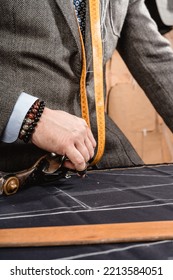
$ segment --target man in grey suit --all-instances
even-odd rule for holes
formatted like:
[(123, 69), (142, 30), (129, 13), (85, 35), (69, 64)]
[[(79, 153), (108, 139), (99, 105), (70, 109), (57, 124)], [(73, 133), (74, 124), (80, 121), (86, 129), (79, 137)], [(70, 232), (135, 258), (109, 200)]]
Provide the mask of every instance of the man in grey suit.
[(173, 0), (145, 0), (145, 3), (152, 17), (155, 21), (161, 34), (164, 34), (172, 30), (173, 26)]
[[(88, 97), (91, 122), (91, 131), (81, 117), (80, 98), (81, 56), (81, 48), (80, 39), (73, 0), (53, 0), (38, 1), (28, 0), (17, 1), (9, 0), (1, 0), (0, 11), (0, 100), (1, 109), (0, 130), (1, 135), (0, 152), (0, 170), (13, 171), (25, 168), (33, 164), (36, 159), (47, 151), (67, 156), (70, 160), (66, 162), (66, 167), (78, 170), (82, 170), (86, 167), (86, 163), (93, 157), (96, 148), (97, 134), (95, 112), (91, 47), (91, 40), (88, 1), (86, 0), (86, 8), (82, 14), (85, 23), (84, 38), (87, 62), (86, 88)], [(143, 0), (100, 0), (101, 10), (101, 26), (103, 49), (103, 62), (104, 66), (116, 48), (117, 48), (135, 78), (144, 90), (158, 112), (163, 118), (169, 127), (173, 130), (173, 53), (168, 41), (160, 35), (154, 22), (150, 17)], [(98, 164), (97, 168), (128, 166), (139, 165), (143, 163), (129, 142), (116, 125), (106, 115), (106, 143), (104, 155)], [(32, 136), (30, 143), (23, 143), (18, 137), (23, 120), (28, 110), (37, 99), (46, 101), (46, 106)]]

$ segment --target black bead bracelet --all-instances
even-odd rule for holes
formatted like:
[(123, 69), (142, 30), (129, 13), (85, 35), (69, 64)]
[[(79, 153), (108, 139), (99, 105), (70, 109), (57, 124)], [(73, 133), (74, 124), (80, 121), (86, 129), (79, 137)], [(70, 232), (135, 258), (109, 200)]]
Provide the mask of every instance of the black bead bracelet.
[(45, 102), (43, 101), (36, 100), (34, 104), (31, 107), (27, 113), (23, 122), (19, 133), (19, 137), (18, 138), (22, 140), (26, 143), (28, 143), (30, 140), (37, 124), (40, 119), (41, 116), (45, 107)]

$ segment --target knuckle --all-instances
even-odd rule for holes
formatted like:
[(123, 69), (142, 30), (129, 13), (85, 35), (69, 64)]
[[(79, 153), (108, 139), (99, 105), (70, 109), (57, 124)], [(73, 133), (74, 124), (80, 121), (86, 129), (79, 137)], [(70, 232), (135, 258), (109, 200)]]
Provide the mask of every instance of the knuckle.
[(81, 166), (85, 163), (84, 159), (83, 159), (80, 157), (76, 157), (75, 164), (79, 166)]
[(71, 132), (67, 141), (67, 145), (71, 145), (69, 146), (73, 145), (76, 140), (77, 137), (76, 132), (77, 131), (73, 131), (72, 134)]
[(88, 127), (88, 126), (85, 120), (83, 118), (82, 120), (82, 124), (86, 127), (84, 128)]
[(74, 131), (73, 130), (73, 135), (72, 136), (73, 142), (77, 142), (82, 140), (84, 132), (80, 129), (79, 131), (79, 129)]

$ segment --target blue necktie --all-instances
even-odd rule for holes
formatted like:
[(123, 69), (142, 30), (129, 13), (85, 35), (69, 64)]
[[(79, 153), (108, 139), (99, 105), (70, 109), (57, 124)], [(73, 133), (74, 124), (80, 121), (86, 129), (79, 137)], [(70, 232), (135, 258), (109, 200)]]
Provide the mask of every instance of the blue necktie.
[(81, 31), (83, 38), (84, 40), (85, 36), (85, 29), (86, 13), (86, 0), (73, 0), (73, 1), (75, 8), (76, 14), (78, 21)]

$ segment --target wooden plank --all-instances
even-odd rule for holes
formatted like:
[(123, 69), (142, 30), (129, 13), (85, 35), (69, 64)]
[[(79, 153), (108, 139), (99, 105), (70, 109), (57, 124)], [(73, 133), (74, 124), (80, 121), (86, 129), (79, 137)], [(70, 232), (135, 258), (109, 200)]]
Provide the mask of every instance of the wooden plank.
[(43, 227), (26, 228), (6, 229), (0, 229), (0, 247), (19, 247), (42, 246), (74, 245), (88, 244), (107, 243), (135, 242), (155, 241), (158, 240), (173, 239), (173, 221), (158, 221), (156, 222), (148, 222), (126, 223), (111, 224), (87, 225), (65, 226)]

